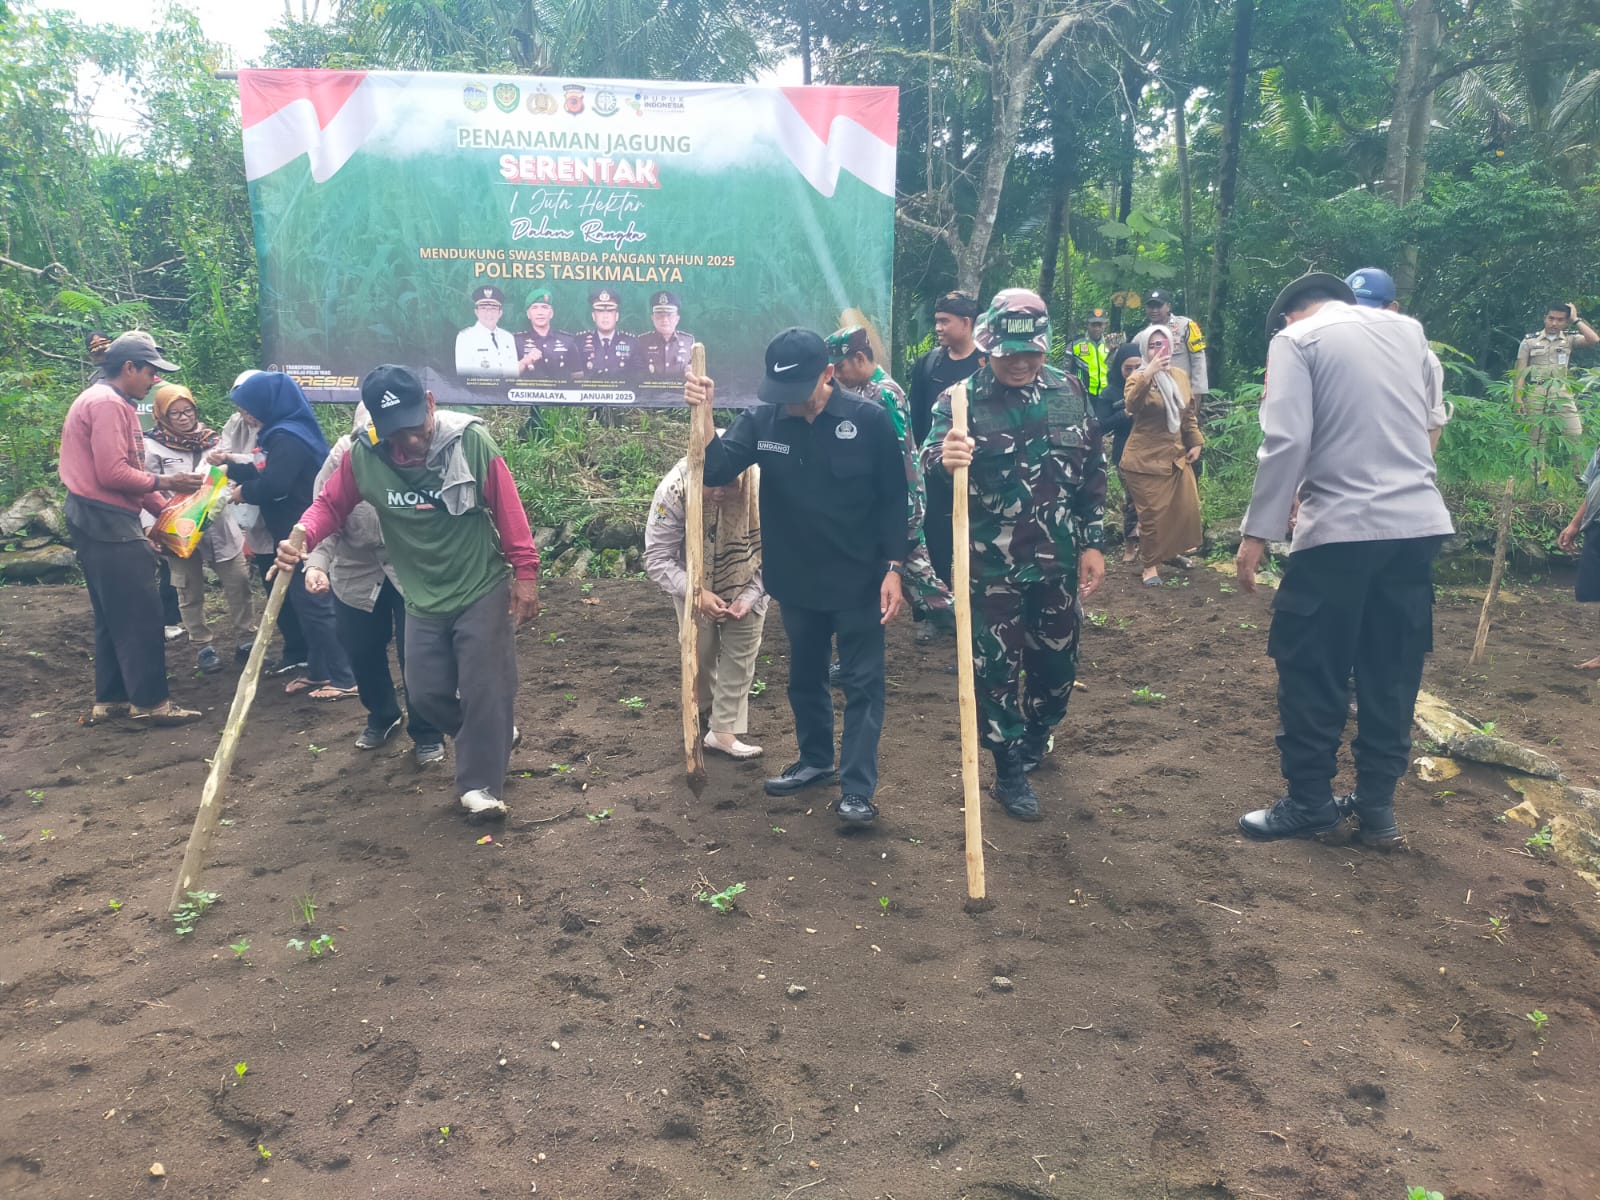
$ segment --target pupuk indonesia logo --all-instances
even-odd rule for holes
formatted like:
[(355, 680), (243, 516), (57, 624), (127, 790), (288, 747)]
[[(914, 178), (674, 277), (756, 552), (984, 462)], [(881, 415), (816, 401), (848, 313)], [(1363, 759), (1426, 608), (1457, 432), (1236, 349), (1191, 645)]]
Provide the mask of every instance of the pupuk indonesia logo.
[(511, 113), (517, 110), (521, 96), (519, 87), (513, 83), (503, 82), (496, 85), (493, 91), (493, 97), (497, 108), (504, 113)]
[(585, 109), (585, 85), (571, 84), (563, 85), (564, 101), (564, 110), (574, 116), (582, 114)]
[(465, 107), (472, 112), (482, 112), (488, 105), (488, 93), (481, 85), (469, 84), (463, 88), (462, 96)]

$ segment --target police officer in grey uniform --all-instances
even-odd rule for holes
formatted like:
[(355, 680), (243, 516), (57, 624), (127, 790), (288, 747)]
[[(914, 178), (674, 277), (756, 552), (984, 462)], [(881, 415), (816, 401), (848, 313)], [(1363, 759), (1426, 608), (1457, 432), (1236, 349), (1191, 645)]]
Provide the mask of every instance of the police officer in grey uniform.
[[(1578, 316), (1574, 304), (1553, 301), (1547, 308), (1543, 330), (1526, 335), (1520, 344), (1516, 364), (1513, 397), (1517, 413), (1534, 418), (1529, 433), (1531, 443), (1542, 451), (1551, 412), (1559, 414), (1563, 437), (1575, 447), (1582, 434), (1582, 425), (1569, 383), (1569, 374), (1573, 350), (1594, 346), (1600, 337), (1590, 325)], [(1576, 331), (1569, 331), (1568, 324), (1576, 325)]]
[(572, 334), (553, 328), (553, 295), (547, 288), (539, 287), (527, 294), (526, 307), (530, 330), (516, 334), (515, 343), (522, 377), (564, 381), (569, 377), (576, 354), (576, 340)]
[(638, 338), (638, 345), (643, 358), (645, 376), (652, 379), (682, 379), (689, 365), (694, 335), (678, 331), (680, 304), (678, 296), (671, 291), (657, 291), (650, 296), (653, 331)]
[(589, 381), (630, 382), (638, 376), (639, 349), (636, 339), (631, 335), (618, 330), (619, 310), (619, 295), (614, 289), (602, 288), (591, 293), (590, 300), (594, 329), (580, 334), (577, 339), (574, 378)]
[(498, 328), (504, 305), (504, 293), (494, 285), (482, 285), (473, 289), (471, 293), (477, 322), (457, 335), (455, 351), (456, 375), (469, 378), (515, 378), (519, 370), (515, 337), (509, 332)]

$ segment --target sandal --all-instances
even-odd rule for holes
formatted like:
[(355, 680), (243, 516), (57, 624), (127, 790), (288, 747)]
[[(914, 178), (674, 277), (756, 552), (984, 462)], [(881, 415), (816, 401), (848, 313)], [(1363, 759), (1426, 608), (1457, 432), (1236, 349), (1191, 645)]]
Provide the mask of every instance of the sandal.
[(132, 707), (128, 702), (94, 703), (90, 714), (80, 722), (87, 726), (91, 726), (115, 719), (128, 717)]
[(186, 709), (169, 699), (161, 705), (148, 709), (141, 709), (136, 706), (130, 706), (128, 718), (136, 724), (166, 727), (186, 724), (201, 720), (204, 714), (197, 710)]
[(1152, 587), (1161, 587), (1162, 581), (1159, 575), (1151, 575), (1142, 579), (1143, 586)]
[(319, 686), (307, 693), (308, 698), (318, 701), (330, 702), (357, 697), (359, 689), (354, 685), (347, 688), (340, 688), (327, 684)]
[(295, 695), (329, 686), (329, 680), (314, 681), (305, 676), (299, 676), (287, 683), (284, 689), (286, 695)]

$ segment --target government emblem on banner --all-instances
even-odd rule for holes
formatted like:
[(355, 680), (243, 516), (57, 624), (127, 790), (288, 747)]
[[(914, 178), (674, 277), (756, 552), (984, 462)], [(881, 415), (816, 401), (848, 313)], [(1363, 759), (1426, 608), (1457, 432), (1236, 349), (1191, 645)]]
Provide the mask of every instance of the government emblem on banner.
[(481, 112), (487, 107), (488, 99), (488, 93), (482, 86), (473, 84), (465, 86), (462, 93), (464, 106), (471, 112)]
[(559, 107), (554, 97), (542, 86), (527, 95), (526, 106), (528, 112), (537, 115), (550, 115), (555, 113)]
[(520, 101), (520, 90), (517, 85), (509, 83), (501, 83), (496, 85), (493, 91), (493, 96), (496, 106), (504, 113), (508, 114), (516, 111)]
[(575, 116), (580, 115), (585, 110), (585, 86), (576, 84), (563, 85), (565, 112)]
[(615, 94), (607, 90), (601, 90), (596, 94), (594, 106), (596, 114), (607, 117), (615, 114), (618, 109), (618, 102)]

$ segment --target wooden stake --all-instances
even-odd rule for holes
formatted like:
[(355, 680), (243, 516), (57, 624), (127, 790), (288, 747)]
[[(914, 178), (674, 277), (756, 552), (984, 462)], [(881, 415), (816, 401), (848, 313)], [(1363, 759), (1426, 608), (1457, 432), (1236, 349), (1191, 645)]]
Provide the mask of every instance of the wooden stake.
[[(705, 581), (704, 545), (703, 480), (705, 448), (714, 430), (710, 406), (692, 406), (688, 449), (685, 494), (685, 528), (686, 574), (685, 614), (680, 630), (681, 698), (686, 774), (689, 787), (698, 799), (706, 783), (706, 773), (698, 703), (698, 624), (695, 604)], [(690, 373), (703, 376), (706, 370), (705, 347), (696, 342), (691, 351)]]
[(1483, 660), (1490, 628), (1490, 617), (1492, 606), (1497, 598), (1505, 566), (1512, 510), (1512, 502), (1515, 478), (1508, 478), (1499, 508), (1496, 545), (1490, 579), (1481, 612), (1474, 644), (1469, 660), (1469, 664), (1478, 664)]
[[(220, 744), (202, 792), (199, 808), (169, 904), (169, 912), (177, 911), (187, 892), (197, 888), (211, 839), (222, 812), (224, 789), (256, 691), (265, 656), (277, 618), (286, 599), (291, 576), (281, 570), (276, 576), (225, 725)], [(304, 528), (296, 524), (289, 540), (298, 549), (304, 550), (306, 535)]]
[[(969, 900), (985, 900), (986, 890), (978, 759), (979, 753), (974, 675), (971, 606), (968, 467), (954, 469), (952, 589), (956, 622), (959, 707), (965, 826), (965, 857)], [(968, 384), (961, 382), (951, 389), (952, 429), (963, 436), (967, 431)]]

